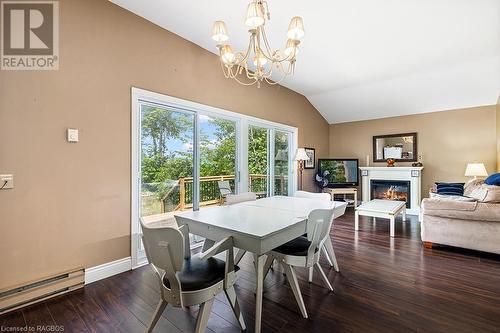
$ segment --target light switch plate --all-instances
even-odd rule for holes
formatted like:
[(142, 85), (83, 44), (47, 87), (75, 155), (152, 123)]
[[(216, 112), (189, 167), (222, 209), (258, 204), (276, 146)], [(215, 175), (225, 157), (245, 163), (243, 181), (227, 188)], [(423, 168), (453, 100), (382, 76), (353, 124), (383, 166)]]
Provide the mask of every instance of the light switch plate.
[(70, 142), (78, 142), (79, 140), (79, 134), (78, 129), (74, 129), (68, 128), (67, 131), (67, 141)]
[(11, 174), (1, 174), (0, 177), (0, 190), (12, 189), (14, 186), (14, 182), (13, 175)]

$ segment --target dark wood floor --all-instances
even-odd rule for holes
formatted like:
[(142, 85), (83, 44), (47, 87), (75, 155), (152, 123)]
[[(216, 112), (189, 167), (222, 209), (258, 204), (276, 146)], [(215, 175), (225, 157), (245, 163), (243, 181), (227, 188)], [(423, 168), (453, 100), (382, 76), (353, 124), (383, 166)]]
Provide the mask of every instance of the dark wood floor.
[[(397, 223), (395, 239), (390, 239), (387, 220), (379, 220), (374, 224), (370, 218), (361, 219), (361, 232), (353, 233), (353, 212), (349, 212), (337, 220), (332, 233), (341, 273), (337, 273), (322, 263), (334, 288), (332, 293), (321, 286), (315, 275), (315, 284), (308, 285), (305, 271), (299, 271), (302, 291), (310, 319), (302, 318), (289, 287), (280, 272), (274, 270), (267, 278), (264, 298), (263, 327), (265, 332), (500, 332), (500, 257), (477, 252), (445, 248), (428, 250), (422, 248), (420, 241), (420, 225), (414, 220)], [(3, 328), (29, 326), (38, 332), (48, 325), (63, 325), (65, 332), (140, 332), (144, 330), (159, 299), (157, 280), (148, 266), (87, 285), (84, 289), (0, 317), (0, 324)], [(253, 332), (255, 281), (251, 257), (246, 255), (240, 271), (236, 289), (249, 331)], [(198, 308), (176, 309), (169, 306), (157, 326), (155, 332), (192, 332)], [(237, 332), (238, 328), (225, 298), (220, 296), (215, 303), (209, 322), (209, 332)]]

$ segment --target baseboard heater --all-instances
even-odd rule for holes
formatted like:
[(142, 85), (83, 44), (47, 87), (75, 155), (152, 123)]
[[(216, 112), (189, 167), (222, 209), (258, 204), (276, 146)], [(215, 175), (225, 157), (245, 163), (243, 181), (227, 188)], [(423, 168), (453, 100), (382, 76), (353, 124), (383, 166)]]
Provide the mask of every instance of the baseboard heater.
[(79, 268), (68, 271), (43, 278), (39, 280), (16, 286), (0, 290), (0, 315), (20, 308), (29, 305), (57, 296), (82, 287), (84, 286), (84, 268)]

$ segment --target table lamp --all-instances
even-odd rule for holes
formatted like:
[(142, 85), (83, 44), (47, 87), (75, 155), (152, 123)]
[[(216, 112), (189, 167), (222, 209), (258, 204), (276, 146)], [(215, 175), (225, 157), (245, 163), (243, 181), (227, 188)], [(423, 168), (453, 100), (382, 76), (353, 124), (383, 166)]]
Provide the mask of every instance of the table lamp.
[(299, 162), (300, 180), (300, 187), (299, 187), (302, 191), (302, 176), (304, 168), (304, 161), (306, 161), (310, 160), (310, 159), (305, 150), (305, 148), (298, 148), (295, 156), (295, 160)]
[(466, 168), (465, 175), (465, 176), (474, 177), (473, 180), (477, 179), (477, 177), (487, 177), (488, 175), (487, 171), (483, 163), (468, 163)]

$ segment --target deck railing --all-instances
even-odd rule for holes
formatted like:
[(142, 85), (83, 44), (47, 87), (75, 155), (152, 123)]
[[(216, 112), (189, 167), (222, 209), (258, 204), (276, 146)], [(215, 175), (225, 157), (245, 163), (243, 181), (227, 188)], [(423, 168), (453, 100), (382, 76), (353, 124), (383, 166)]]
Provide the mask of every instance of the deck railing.
[[(192, 199), (193, 197), (193, 177), (182, 177), (169, 188), (159, 201), (160, 209), (159, 213), (163, 213), (172, 211), (189, 209), (193, 207)], [(200, 177), (200, 206), (204, 206), (218, 204), (222, 203), (218, 185), (218, 181), (228, 181), (233, 192), (235, 187), (235, 175), (221, 175), (219, 176), (206, 176)], [(267, 180), (268, 176), (263, 174), (250, 174), (248, 179), (249, 189), (261, 196), (265, 196), (267, 192)], [(286, 194), (288, 187), (288, 176), (275, 176), (275, 194)], [(143, 193), (143, 199), (149, 198), (151, 201), (152, 193), (147, 191)]]

